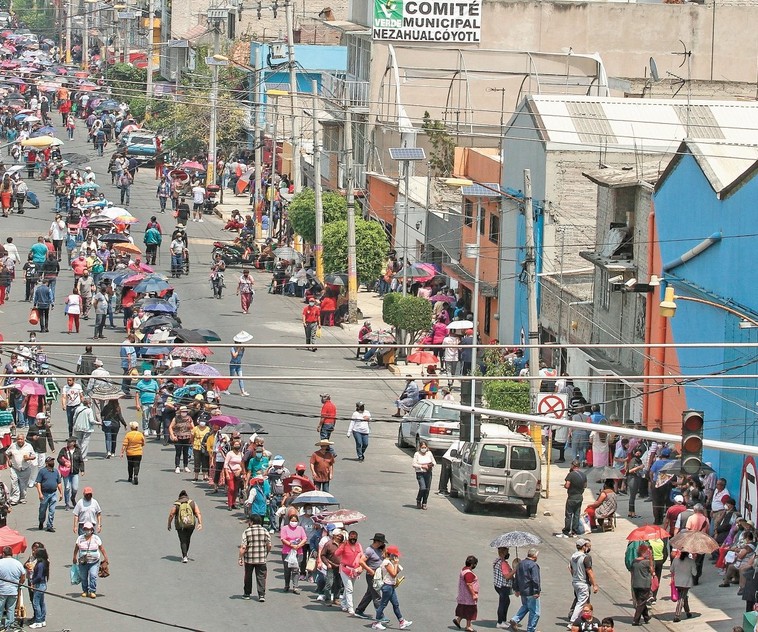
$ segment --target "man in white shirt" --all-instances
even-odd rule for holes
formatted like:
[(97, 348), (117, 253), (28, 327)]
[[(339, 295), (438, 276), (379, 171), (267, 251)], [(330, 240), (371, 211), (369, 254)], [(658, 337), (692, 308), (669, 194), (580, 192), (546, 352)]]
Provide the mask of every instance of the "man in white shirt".
[(202, 217), (206, 191), (199, 181), (198, 181), (192, 189), (193, 203), (193, 221), (203, 222), (204, 221)]
[(36, 459), (36, 454), (32, 446), (25, 441), (25, 432), (18, 430), (16, 437), (16, 441), (8, 448), (6, 453), (10, 467), (11, 485), (11, 490), (10, 499), (11, 505), (15, 505), (19, 503), (26, 503), (26, 494), (33, 469), (33, 464)]
[(68, 436), (71, 436), (73, 429), (73, 414), (76, 408), (80, 405), (83, 392), (82, 386), (72, 377), (67, 377), (67, 383), (63, 389), (61, 401), (61, 407), (66, 412), (68, 424)]
[(732, 497), (726, 486), (728, 482), (723, 477), (716, 480), (716, 487), (711, 502), (711, 512), (710, 529), (712, 536), (715, 530), (715, 525), (719, 523), (725, 511), (724, 501)]
[(18, 250), (16, 246), (13, 242), (13, 237), (7, 237), (5, 246), (4, 246), (8, 256), (13, 258), (18, 265), (21, 261)]

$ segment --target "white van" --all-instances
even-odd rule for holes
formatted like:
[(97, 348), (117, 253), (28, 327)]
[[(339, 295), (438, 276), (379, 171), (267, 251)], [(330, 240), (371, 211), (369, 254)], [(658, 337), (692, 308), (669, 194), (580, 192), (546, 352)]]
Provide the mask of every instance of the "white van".
[(459, 452), (452, 453), (451, 496), (463, 498), (463, 510), (468, 513), (473, 512), (478, 504), (524, 504), (528, 518), (536, 514), (541, 490), (541, 463), (539, 454), (531, 438), (498, 424), (483, 423), (481, 427), (481, 438), (477, 443), (464, 442)]

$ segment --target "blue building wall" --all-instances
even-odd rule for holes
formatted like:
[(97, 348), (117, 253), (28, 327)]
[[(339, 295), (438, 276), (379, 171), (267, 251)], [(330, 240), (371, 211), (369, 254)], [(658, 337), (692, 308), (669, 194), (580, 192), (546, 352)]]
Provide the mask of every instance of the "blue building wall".
[[(661, 259), (664, 265), (680, 256), (715, 232), (722, 233), (722, 240), (690, 261), (670, 271), (670, 277), (678, 295), (698, 297), (718, 303), (734, 302), (734, 307), (754, 318), (758, 310), (758, 291), (752, 277), (758, 244), (755, 228), (758, 223), (758, 178), (753, 177), (726, 199), (720, 201), (694, 158), (688, 154), (682, 157), (654, 195), (655, 213)], [(758, 380), (746, 378), (722, 380), (714, 379), (698, 381), (683, 386), (688, 408), (705, 411), (705, 438), (755, 446), (758, 442)], [(676, 315), (669, 321), (675, 343), (700, 342), (758, 342), (758, 329), (739, 329), (739, 318), (715, 307), (678, 300)], [(758, 374), (758, 349), (724, 348), (679, 349), (677, 353), (682, 374)], [(743, 456), (707, 449), (704, 459), (712, 463), (719, 474), (727, 478), (730, 491), (734, 496), (738, 495)]]

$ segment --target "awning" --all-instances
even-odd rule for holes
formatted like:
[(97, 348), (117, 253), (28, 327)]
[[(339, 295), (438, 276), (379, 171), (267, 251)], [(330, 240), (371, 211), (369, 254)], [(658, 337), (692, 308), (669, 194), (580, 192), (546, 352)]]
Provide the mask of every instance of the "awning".
[(369, 27), (353, 22), (342, 20), (325, 20), (321, 22), (323, 25), (340, 31), (343, 33), (348, 33), (358, 35), (371, 35), (371, 30)]
[[(463, 266), (459, 264), (447, 263), (442, 263), (442, 269), (443, 273), (455, 279), (460, 283), (473, 288), (475, 281), (475, 277)], [(480, 279), (479, 285), (479, 289), (481, 296), (490, 297), (498, 297), (498, 292), (497, 285), (492, 283), (486, 282)]]
[(633, 379), (619, 378), (620, 375), (631, 375), (635, 372), (632, 369), (606, 359), (602, 357), (593, 349), (581, 348), (581, 351), (588, 356), (587, 363), (592, 370), (597, 374), (611, 378), (615, 378), (633, 388), (639, 388), (643, 383), (643, 379)]

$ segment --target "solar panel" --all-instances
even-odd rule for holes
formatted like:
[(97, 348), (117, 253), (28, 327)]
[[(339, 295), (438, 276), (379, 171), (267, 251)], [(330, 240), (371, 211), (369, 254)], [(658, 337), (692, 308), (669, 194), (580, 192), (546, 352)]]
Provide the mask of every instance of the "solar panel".
[(469, 186), (465, 186), (461, 188), (462, 195), (466, 197), (470, 197), (474, 198), (478, 197), (489, 198), (500, 197), (502, 193), (498, 183), (484, 183), (478, 184), (479, 183)]
[(420, 161), (425, 160), (426, 156), (423, 148), (409, 147), (402, 148), (390, 148), (389, 151), (391, 159), (399, 161)]

